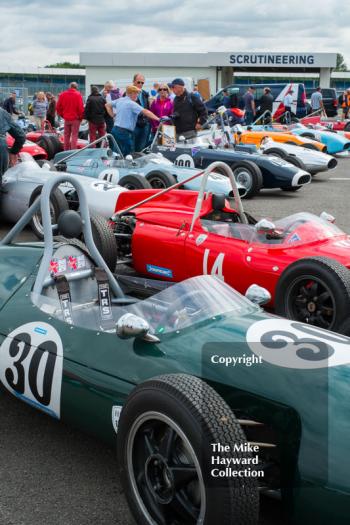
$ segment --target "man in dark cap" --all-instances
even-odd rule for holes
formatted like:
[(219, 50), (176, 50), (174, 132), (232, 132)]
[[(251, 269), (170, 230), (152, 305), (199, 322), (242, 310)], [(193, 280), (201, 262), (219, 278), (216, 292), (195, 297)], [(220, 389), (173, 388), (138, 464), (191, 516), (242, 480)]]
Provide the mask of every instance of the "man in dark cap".
[(207, 120), (208, 116), (207, 109), (199, 97), (192, 93), (190, 93), (186, 90), (184, 81), (180, 78), (175, 78), (172, 83), (173, 91), (175, 95), (174, 102), (174, 118), (177, 135), (183, 135), (188, 138), (196, 134), (196, 130), (200, 128)]
[[(272, 116), (273, 104), (274, 99), (271, 93), (271, 89), (269, 87), (265, 87), (264, 92), (259, 101), (259, 109), (257, 113), (257, 117), (259, 117), (263, 115), (266, 111), (269, 111)], [(271, 119), (267, 116), (265, 116), (265, 121), (269, 121)]]

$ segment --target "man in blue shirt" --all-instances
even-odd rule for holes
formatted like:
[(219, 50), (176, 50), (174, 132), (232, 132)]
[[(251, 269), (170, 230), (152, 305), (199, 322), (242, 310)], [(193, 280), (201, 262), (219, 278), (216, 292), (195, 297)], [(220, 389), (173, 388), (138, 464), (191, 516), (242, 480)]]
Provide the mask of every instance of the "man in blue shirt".
[(131, 85), (126, 87), (126, 96), (113, 101), (105, 105), (109, 114), (114, 117), (114, 126), (112, 130), (112, 133), (118, 144), (124, 156), (128, 155), (135, 150), (135, 130), (139, 115), (141, 114), (146, 117), (159, 122), (159, 118), (149, 110), (136, 103), (140, 90), (135, 86)]

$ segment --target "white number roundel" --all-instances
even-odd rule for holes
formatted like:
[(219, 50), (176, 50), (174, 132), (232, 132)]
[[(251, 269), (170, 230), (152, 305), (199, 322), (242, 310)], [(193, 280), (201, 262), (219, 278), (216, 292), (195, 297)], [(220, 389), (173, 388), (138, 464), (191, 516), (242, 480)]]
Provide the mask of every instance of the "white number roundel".
[(258, 321), (250, 326), (246, 335), (247, 343), (253, 353), (261, 357), (263, 361), (282, 367), (297, 369), (315, 369), (331, 367), (350, 363), (350, 338), (342, 335), (327, 331), (311, 325), (306, 325), (296, 321), (275, 318)]
[(188, 154), (181, 154), (175, 159), (174, 164), (180, 167), (195, 167), (194, 161), (192, 157)]
[(55, 417), (60, 419), (60, 408), (63, 362), (63, 347), (61, 339), (57, 331), (51, 326), (46, 323), (32, 322), (21, 326), (10, 332), (0, 347), (0, 381), (7, 390), (23, 400)]

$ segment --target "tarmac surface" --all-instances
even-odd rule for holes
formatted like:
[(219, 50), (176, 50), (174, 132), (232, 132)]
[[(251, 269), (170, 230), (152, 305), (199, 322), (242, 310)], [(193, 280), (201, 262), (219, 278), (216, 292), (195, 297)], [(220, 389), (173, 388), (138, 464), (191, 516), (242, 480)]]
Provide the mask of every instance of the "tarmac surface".
[[(27, 406), (7, 393), (0, 392), (0, 525), (134, 525), (121, 488), (115, 456), (115, 450), (92, 438)], [(265, 190), (253, 200), (244, 202), (245, 209), (257, 218), (268, 217), (274, 219), (299, 211), (307, 211), (319, 214), (325, 210), (335, 216), (337, 225), (350, 233), (350, 157), (339, 159), (339, 166), (328, 174), (326, 181), (324, 175), (316, 176), (311, 184), (295, 193), (289, 193), (278, 190)], [(269, 500), (264, 506), (259, 525), (285, 525), (278, 502)], [(29, 229), (21, 235), (21, 240), (34, 239)], [(8, 225), (0, 225), (0, 239), (8, 229)]]

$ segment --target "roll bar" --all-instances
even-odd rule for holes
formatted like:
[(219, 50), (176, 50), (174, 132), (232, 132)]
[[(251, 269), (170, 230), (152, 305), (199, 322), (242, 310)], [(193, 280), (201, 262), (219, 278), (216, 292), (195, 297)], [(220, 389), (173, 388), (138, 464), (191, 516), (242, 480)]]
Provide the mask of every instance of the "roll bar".
[(44, 286), (50, 262), (52, 258), (54, 245), (53, 238), (53, 230), (56, 226), (51, 223), (50, 204), (50, 195), (60, 184), (67, 182), (71, 184), (77, 192), (80, 205), (80, 213), (82, 220), (82, 228), (84, 236), (84, 241), (91, 256), (99, 267), (104, 269), (108, 277), (111, 288), (117, 298), (125, 299), (121, 288), (97, 248), (93, 239), (88, 204), (84, 189), (78, 178), (72, 175), (62, 173), (62, 175), (58, 175), (47, 181), (43, 186), (40, 199), (36, 199), (16, 224), (4, 238), (0, 241), (0, 245), (8, 245), (13, 239), (30, 221), (40, 206), (44, 233), (45, 247), (34, 286), (33, 293), (40, 294)]
[(263, 116), (264, 118), (266, 114), (267, 115), (270, 117), (272, 123), (273, 117), (272, 119), (272, 114), (270, 110), (265, 110), (265, 112), (256, 119), (252, 124), (253, 126), (258, 122), (263, 119)]
[(107, 138), (111, 140), (115, 148), (118, 155), (124, 160), (124, 157), (117, 142), (112, 134), (108, 133), (103, 136), (88, 144), (82, 148), (79, 149), (68, 155), (54, 164), (55, 167), (78, 155), (83, 151), (103, 141)]

